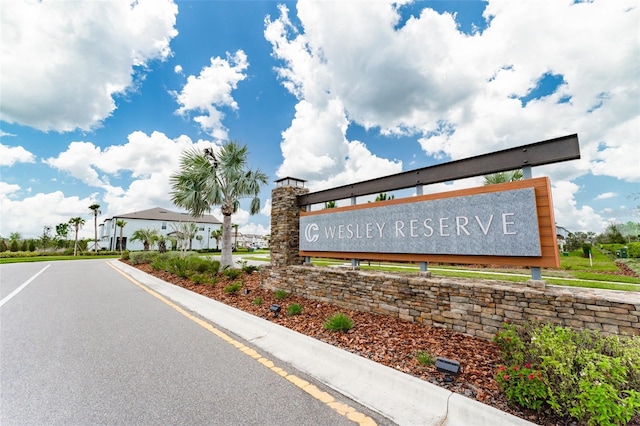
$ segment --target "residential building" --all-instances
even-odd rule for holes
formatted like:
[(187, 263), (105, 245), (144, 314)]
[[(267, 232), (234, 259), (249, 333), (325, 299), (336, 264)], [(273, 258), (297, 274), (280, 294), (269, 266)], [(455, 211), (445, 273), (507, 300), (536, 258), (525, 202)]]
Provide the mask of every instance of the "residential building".
[(99, 226), (100, 247), (109, 250), (119, 250), (118, 241), (120, 237), (120, 228), (115, 224), (121, 220), (127, 221), (123, 231), (123, 239), (122, 243), (123, 249), (134, 251), (143, 249), (143, 243), (139, 241), (131, 241), (131, 237), (134, 232), (141, 229), (156, 229), (159, 235), (171, 237), (180, 223), (191, 222), (196, 223), (198, 230), (192, 244), (193, 249), (215, 248), (215, 240), (210, 237), (211, 232), (222, 227), (222, 222), (212, 215), (204, 215), (200, 217), (194, 217), (187, 213), (180, 213), (157, 207), (151, 209), (117, 215), (107, 219)]

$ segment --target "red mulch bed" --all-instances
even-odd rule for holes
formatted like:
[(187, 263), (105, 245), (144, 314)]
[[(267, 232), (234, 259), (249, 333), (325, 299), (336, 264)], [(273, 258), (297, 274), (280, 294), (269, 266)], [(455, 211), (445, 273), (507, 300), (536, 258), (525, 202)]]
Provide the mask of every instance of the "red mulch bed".
[[(339, 308), (326, 303), (322, 303), (291, 295), (282, 300), (276, 299), (275, 292), (260, 287), (261, 277), (260, 273), (246, 274), (233, 281), (243, 280), (242, 290), (235, 294), (225, 294), (222, 289), (233, 282), (226, 277), (221, 276), (215, 285), (197, 284), (186, 278), (181, 278), (167, 272), (154, 270), (147, 264), (132, 265), (151, 275), (296, 331), (450, 390), (543, 426), (578, 425), (576, 421), (551, 415), (537, 413), (509, 405), (493, 377), (497, 366), (501, 364), (499, 348), (492, 342), (446, 329), (428, 326), (423, 324), (404, 321), (386, 316)], [(440, 356), (460, 361), (462, 373), (449, 383), (444, 381), (444, 375), (436, 370), (434, 366), (421, 366), (415, 355), (419, 351), (426, 351), (434, 357)], [(323, 327), (325, 320), (337, 312), (341, 312), (353, 319), (354, 327), (346, 333), (326, 331)], [(290, 316), (286, 314), (286, 307), (292, 304), (300, 304), (303, 308), (302, 314)], [(269, 310), (270, 305), (275, 303), (281, 305), (282, 313), (276, 318)], [(628, 425), (640, 425), (640, 419), (635, 419)], [(263, 301), (259, 306), (253, 303), (258, 297)]]

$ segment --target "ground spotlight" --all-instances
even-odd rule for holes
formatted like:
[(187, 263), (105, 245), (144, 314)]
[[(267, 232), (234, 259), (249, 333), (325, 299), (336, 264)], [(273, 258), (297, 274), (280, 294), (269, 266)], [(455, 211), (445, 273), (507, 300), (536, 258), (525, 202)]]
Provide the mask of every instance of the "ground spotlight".
[(441, 357), (437, 357), (435, 365), (436, 369), (440, 372), (445, 373), (445, 377), (444, 378), (445, 382), (453, 382), (453, 376), (457, 376), (460, 372), (460, 363), (457, 361)]
[(277, 304), (271, 304), (269, 310), (274, 313), (273, 314), (274, 317), (278, 317), (279, 314), (281, 310), (281, 306)]

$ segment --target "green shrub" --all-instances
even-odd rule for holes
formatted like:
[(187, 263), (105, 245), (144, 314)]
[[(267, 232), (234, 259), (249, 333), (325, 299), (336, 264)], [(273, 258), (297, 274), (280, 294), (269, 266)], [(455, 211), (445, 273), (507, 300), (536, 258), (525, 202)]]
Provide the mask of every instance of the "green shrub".
[(144, 252), (135, 252), (130, 254), (130, 263), (134, 265), (141, 264), (150, 263), (151, 261), (147, 254), (150, 252), (146, 252), (142, 251)]
[(217, 275), (220, 270), (220, 265), (221, 267), (220, 261), (211, 259), (209, 265), (209, 272), (213, 275)]
[(640, 242), (632, 242), (627, 245), (628, 249), (628, 256), (631, 258), (640, 258)]
[(263, 305), (262, 304), (263, 302), (261, 297), (258, 297), (254, 299), (252, 303), (257, 306)]
[(237, 293), (242, 287), (243, 285), (244, 284), (240, 281), (235, 282), (235, 283), (228, 285), (223, 288), (223, 292), (229, 294), (233, 294)]
[(255, 265), (243, 265), (242, 270), (244, 272), (250, 274), (254, 272), (259, 271), (260, 267)]
[(224, 270), (223, 274), (232, 280), (237, 278), (242, 274), (242, 270), (240, 269), (233, 268), (229, 268)]
[(190, 278), (194, 283), (199, 284), (205, 284), (209, 282), (209, 276), (205, 274), (203, 274), (193, 273), (190, 277)]
[(279, 289), (277, 290), (275, 290), (274, 295), (276, 299), (281, 300), (287, 297), (288, 295), (288, 294), (285, 290)]
[(295, 315), (299, 315), (302, 313), (303, 309), (303, 307), (301, 305), (297, 304), (292, 304), (288, 305), (286, 310), (288, 315), (292, 316)]
[(640, 413), (640, 336), (605, 336), (589, 330), (577, 331), (562, 327), (542, 324), (528, 324), (519, 328), (510, 324), (493, 339), (501, 349), (506, 364), (498, 368), (496, 379), (510, 401), (519, 405), (536, 410), (550, 409), (558, 415), (572, 417), (582, 424), (595, 425), (626, 424), (635, 415)]
[(188, 276), (188, 270), (189, 261), (187, 258), (183, 258), (178, 256), (171, 256), (166, 260), (168, 269), (168, 273), (169, 272), (178, 276), (178, 277), (185, 278)]
[(129, 260), (130, 256), (130, 252), (128, 250), (124, 250), (121, 256), (122, 261), (123, 260)]
[(187, 265), (188, 269), (201, 274), (210, 270), (211, 266), (211, 261), (207, 259), (200, 257), (196, 255), (191, 255), (186, 257), (187, 261)]
[(326, 330), (333, 331), (340, 331), (345, 332), (349, 330), (353, 327), (353, 321), (346, 315), (342, 313), (336, 313), (325, 321), (323, 325)]
[(416, 352), (416, 358), (420, 365), (423, 366), (430, 366), (434, 364), (435, 362), (435, 358), (427, 351), (423, 350)]

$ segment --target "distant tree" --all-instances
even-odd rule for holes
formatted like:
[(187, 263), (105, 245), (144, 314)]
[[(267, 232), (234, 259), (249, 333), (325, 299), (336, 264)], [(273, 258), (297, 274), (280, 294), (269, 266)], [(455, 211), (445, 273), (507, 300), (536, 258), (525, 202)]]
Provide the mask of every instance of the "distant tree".
[(222, 237), (222, 235), (223, 233), (221, 228), (220, 228), (213, 231), (211, 231), (211, 237), (215, 239), (216, 243), (216, 250), (220, 249), (219, 248), (219, 243)]
[(617, 225), (619, 230), (622, 235), (628, 242), (637, 241), (640, 235), (640, 223), (635, 222), (631, 221), (626, 222), (628, 223)]
[(26, 252), (28, 249), (28, 245), (27, 240), (22, 240), (21, 247), (20, 246), (20, 251), (22, 251)]
[(523, 171), (519, 169), (520, 170), (516, 170), (486, 175), (484, 177), (484, 186), (488, 185), (509, 182), (518, 181), (523, 179)]
[(329, 201), (324, 203), (324, 209), (328, 209), (335, 208), (336, 206), (336, 201)]
[(28, 244), (28, 250), (31, 252), (35, 252), (36, 248), (35, 240), (31, 239)]
[(39, 240), (41, 246), (44, 252), (45, 251), (46, 251), (48, 246), (52, 239), (51, 234), (51, 227), (49, 226), (44, 226), (43, 229), (43, 233)]
[(193, 216), (198, 217), (211, 210), (211, 205), (220, 205), (223, 218), (223, 235), (221, 263), (221, 267), (234, 267), (231, 249), (231, 216), (240, 208), (240, 200), (244, 198), (251, 198), (250, 209), (250, 214), (257, 214), (260, 210), (260, 200), (259, 195), (261, 186), (267, 183), (267, 175), (258, 169), (252, 170), (247, 167), (247, 147), (241, 145), (236, 142), (231, 141), (224, 144), (216, 155), (212, 149), (205, 149), (203, 153), (196, 149), (185, 151), (180, 159), (180, 170), (171, 176), (170, 180), (172, 188), (171, 196), (174, 204), (187, 209)]
[(10, 241), (10, 248), (9, 248), (11, 252), (18, 252), (19, 250), (18, 241), (14, 239)]
[(388, 197), (386, 193), (380, 193), (376, 198), (375, 200), (376, 202), (390, 200), (394, 199), (394, 196), (392, 195)]
[(625, 237), (622, 234), (617, 224), (613, 223), (610, 223), (602, 234), (598, 236), (598, 242), (604, 244), (613, 244), (617, 243), (620, 244), (624, 244), (626, 241)]
[(165, 253), (167, 250), (167, 246), (166, 244), (169, 240), (165, 235), (159, 234), (157, 240), (159, 253)]
[(56, 235), (62, 239), (66, 240), (68, 238), (69, 228), (69, 223), (61, 223), (57, 225), (56, 226)]
[(9, 250), (9, 248), (4, 238), (3, 238), (1, 239), (0, 240), (0, 252), (4, 252)]
[(95, 204), (90, 205), (89, 208), (93, 213), (94, 219), (94, 246), (95, 254), (99, 253), (98, 252), (98, 243), (97, 222), (97, 216), (101, 213), (99, 204), (93, 203)]
[(130, 239), (132, 241), (141, 241), (143, 245), (143, 250), (148, 252), (150, 246), (154, 245), (158, 238), (159, 237), (157, 229), (152, 229), (146, 228), (148, 229), (139, 229), (135, 231), (132, 235)]
[(78, 232), (80, 228), (84, 225), (85, 221), (85, 220), (80, 217), (74, 217), (69, 220), (69, 224), (73, 226), (75, 234), (74, 239), (74, 256), (77, 256), (78, 246)]
[(17, 241), (21, 239), (22, 237), (20, 233), (18, 232), (12, 232), (9, 237), (9, 239), (12, 243), (12, 241)]
[(121, 219), (116, 221), (116, 225), (119, 229), (119, 234), (118, 247), (119, 245), (121, 255), (122, 255), (123, 249), (123, 230), (127, 223), (125, 220)]

